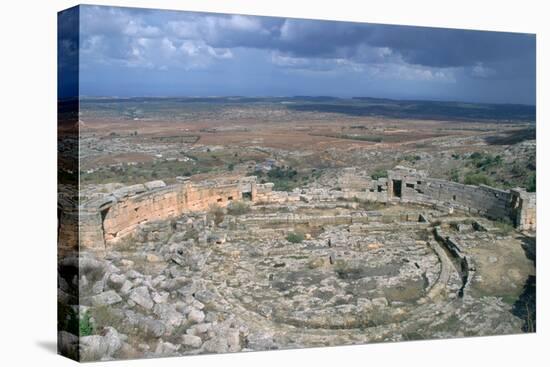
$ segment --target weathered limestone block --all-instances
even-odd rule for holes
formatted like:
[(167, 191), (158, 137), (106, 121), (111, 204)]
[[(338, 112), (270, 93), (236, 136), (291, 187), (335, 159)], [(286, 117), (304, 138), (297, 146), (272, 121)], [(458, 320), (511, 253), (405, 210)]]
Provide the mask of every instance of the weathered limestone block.
[(117, 330), (111, 327), (107, 327), (104, 335), (96, 335), (82, 336), (80, 339), (80, 351), (81, 359), (85, 361), (94, 361), (104, 359), (110, 359), (122, 347), (124, 339), (126, 341), (126, 336), (117, 332)]
[(146, 187), (144, 185), (140, 184), (135, 184), (137, 185), (128, 186), (118, 189), (113, 192), (113, 196), (119, 200), (129, 196), (135, 195), (146, 191)]
[(202, 344), (202, 341), (200, 337), (186, 334), (182, 336), (182, 344), (187, 347), (194, 348), (200, 348)]
[(137, 304), (146, 309), (149, 310), (153, 308), (154, 304), (149, 292), (146, 286), (143, 286), (136, 288), (130, 293), (130, 297), (129, 298)]
[(144, 183), (144, 185), (147, 190), (151, 190), (164, 187), (166, 186), (165, 182), (161, 180), (154, 180), (156, 181), (152, 181)]
[(91, 301), (94, 306), (96, 306), (111, 305), (119, 302), (123, 299), (118, 295), (116, 291), (112, 290), (108, 290), (110, 291), (103, 292), (94, 296), (91, 297)]

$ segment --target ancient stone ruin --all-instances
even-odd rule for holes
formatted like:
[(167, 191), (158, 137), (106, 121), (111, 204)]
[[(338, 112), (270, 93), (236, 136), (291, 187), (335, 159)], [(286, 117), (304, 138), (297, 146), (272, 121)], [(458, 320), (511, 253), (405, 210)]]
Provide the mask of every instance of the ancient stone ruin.
[[(300, 201), (311, 202), (336, 201), (340, 198), (362, 200), (372, 202), (412, 204), (428, 205), (441, 210), (451, 212), (455, 210), (496, 220), (510, 220), (518, 230), (536, 230), (535, 203), (535, 193), (529, 193), (522, 189), (502, 190), (483, 185), (478, 186), (466, 185), (427, 177), (424, 172), (399, 166), (389, 171), (387, 177), (364, 182), (363, 187), (356, 189), (332, 190), (300, 190), (290, 193), (272, 191), (272, 183), (258, 184), (254, 176), (228, 182), (210, 182), (192, 183), (188, 180), (168, 187), (163, 181), (155, 181), (121, 188), (107, 195), (85, 202), (80, 208), (80, 247), (94, 249), (102, 249), (106, 246), (114, 245), (141, 225), (148, 222), (171, 219), (187, 213), (206, 211), (213, 205), (224, 207), (234, 201), (247, 200), (252, 203), (277, 204)], [(349, 214), (349, 224), (361, 220)]]
[[(79, 319), (88, 322), (93, 333), (78, 338), (64, 331), (60, 333), (60, 343), (67, 351), (78, 351), (83, 360), (110, 359), (276, 349), (446, 337), (503, 334), (534, 330), (533, 276), (534, 268), (535, 195), (519, 189), (506, 191), (484, 186), (469, 186), (428, 177), (423, 172), (399, 166), (387, 172), (387, 177), (375, 179), (359, 168), (344, 168), (331, 178), (331, 187), (316, 184), (289, 192), (274, 191), (272, 183), (258, 183), (256, 177), (196, 182), (181, 177), (173, 186), (160, 181), (130, 186), (108, 184), (82, 195), (79, 213), (64, 213), (60, 222), (60, 238), (78, 222), (80, 250), (77, 257), (65, 256), (60, 263), (60, 298), (67, 304), (79, 304)], [(78, 284), (78, 300), (69, 296), (70, 285)]]

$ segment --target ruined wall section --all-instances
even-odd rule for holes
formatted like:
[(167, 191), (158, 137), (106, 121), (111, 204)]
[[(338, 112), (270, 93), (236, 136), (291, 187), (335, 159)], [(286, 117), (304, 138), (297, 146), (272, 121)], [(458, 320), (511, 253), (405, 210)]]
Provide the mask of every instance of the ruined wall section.
[(387, 178), (379, 178), (375, 180), (371, 180), (369, 185), (365, 189), (365, 195), (364, 199), (367, 201), (382, 202), (387, 202), (389, 197), (388, 191), (388, 187), (389, 187)]
[(150, 221), (171, 219), (187, 212), (206, 211), (213, 205), (224, 207), (234, 200), (241, 200), (243, 195), (242, 186), (238, 181), (229, 183), (209, 182), (194, 184), (189, 182), (167, 186), (156, 181), (157, 184), (133, 185), (117, 190), (111, 194), (88, 202), (81, 207), (80, 232), (80, 245), (87, 248), (101, 249), (108, 245), (115, 244), (132, 232), (141, 224)]
[(266, 183), (264, 184), (256, 184), (256, 195), (254, 198), (254, 202), (259, 203), (280, 203), (278, 204), (301, 201), (300, 200), (301, 195), (298, 189), (292, 192), (280, 191), (273, 191), (274, 183)]
[[(419, 195), (430, 198), (438, 203), (463, 210), (473, 214), (484, 216), (493, 219), (505, 219), (509, 218), (511, 213), (510, 206), (511, 197), (510, 192), (483, 185), (477, 186), (467, 185), (436, 179), (426, 179), (422, 184), (418, 185), (413, 189), (405, 188), (405, 195)], [(421, 195), (418, 190), (423, 191)]]
[(79, 244), (81, 248), (100, 250), (105, 249), (105, 243), (102, 224), (102, 219), (100, 211), (92, 208), (82, 208), (80, 212), (79, 221)]
[(331, 188), (324, 187), (322, 188), (309, 188), (298, 191), (301, 200), (308, 202), (332, 202), (340, 200), (356, 200), (374, 202), (386, 202), (388, 198), (387, 189), (388, 189), (387, 178), (383, 177), (374, 179), (364, 170), (360, 170), (355, 167), (343, 168), (339, 174)]
[(536, 193), (530, 193), (520, 189), (511, 189), (512, 201), (512, 218), (515, 224), (518, 229), (532, 231), (536, 230)]
[(79, 226), (80, 246), (95, 249), (104, 249), (106, 245), (115, 244), (132, 232), (141, 224), (146, 222), (174, 218), (188, 212), (207, 211), (213, 205), (224, 207), (234, 200), (249, 200), (255, 203), (284, 204), (298, 201), (313, 202), (332, 202), (344, 199), (377, 202), (400, 202), (432, 205), (443, 210), (452, 210), (456, 209), (497, 220), (510, 220), (518, 230), (536, 230), (536, 195), (521, 189), (506, 191), (483, 185), (477, 186), (461, 184), (427, 177), (425, 172), (398, 166), (393, 170), (389, 170), (387, 178), (369, 179), (363, 178), (355, 179), (356, 184), (347, 188), (345, 184), (348, 179), (344, 177), (342, 187), (334, 189), (308, 189), (285, 192), (273, 191), (273, 183), (258, 184), (253, 176), (230, 182), (209, 181), (198, 184), (187, 181), (169, 186), (160, 181), (124, 187), (102, 197), (91, 200), (80, 207)]
[(410, 202), (424, 204), (430, 204), (444, 208), (461, 210), (469, 213), (486, 217), (496, 220), (511, 221), (518, 230), (536, 230), (536, 216), (536, 195), (521, 189), (503, 190), (484, 185), (474, 186), (427, 177), (425, 172), (399, 166), (392, 170), (388, 171), (388, 194), (389, 200), (399, 200), (403, 202)]
[(178, 186), (160, 189), (150, 193), (142, 193), (117, 203), (110, 208), (103, 215), (103, 229), (106, 242), (116, 241), (121, 238), (134, 231), (137, 226), (142, 223), (161, 219), (170, 218), (180, 213), (187, 204), (185, 192), (185, 185), (176, 185)]

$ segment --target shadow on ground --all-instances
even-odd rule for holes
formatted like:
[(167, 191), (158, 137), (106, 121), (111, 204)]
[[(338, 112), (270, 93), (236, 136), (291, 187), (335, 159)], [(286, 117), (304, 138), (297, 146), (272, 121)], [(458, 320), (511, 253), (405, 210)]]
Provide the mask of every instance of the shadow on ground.
[(36, 344), (40, 347), (48, 352), (55, 354), (57, 354), (57, 342), (55, 341), (37, 341)]
[[(523, 331), (528, 332), (536, 332), (536, 275), (530, 275), (525, 282), (522, 293), (518, 299), (514, 304), (511, 312), (524, 320)], [(528, 259), (532, 260), (536, 267), (536, 240), (533, 238), (525, 237), (522, 241), (522, 247)]]

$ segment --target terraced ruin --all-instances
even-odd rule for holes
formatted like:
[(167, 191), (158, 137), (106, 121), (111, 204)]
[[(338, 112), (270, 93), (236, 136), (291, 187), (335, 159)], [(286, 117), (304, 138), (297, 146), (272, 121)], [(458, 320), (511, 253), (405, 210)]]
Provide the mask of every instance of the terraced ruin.
[[(399, 166), (377, 180), (360, 167), (338, 170), (318, 180), (318, 185), (289, 192), (274, 191), (271, 183), (258, 183), (255, 177), (197, 182), (182, 178), (170, 186), (160, 180), (131, 186), (109, 184), (94, 186), (80, 206), (80, 313), (99, 334), (82, 336), (78, 347), (67, 332), (60, 337), (67, 348), (78, 348), (84, 360), (162, 356), (354, 344), (359, 343), (515, 333), (534, 330), (534, 301), (535, 195), (521, 190), (500, 190), (485, 186), (464, 185), (428, 177), (424, 172)], [(68, 257), (61, 265), (63, 274), (73, 274), (74, 261)], [(323, 187), (322, 181), (336, 180), (338, 189)]]

